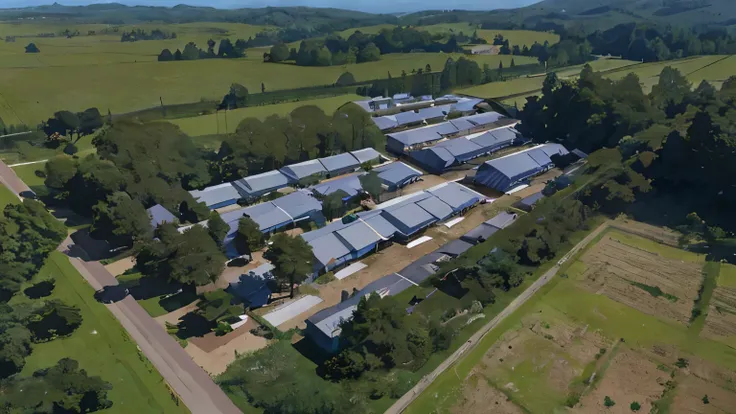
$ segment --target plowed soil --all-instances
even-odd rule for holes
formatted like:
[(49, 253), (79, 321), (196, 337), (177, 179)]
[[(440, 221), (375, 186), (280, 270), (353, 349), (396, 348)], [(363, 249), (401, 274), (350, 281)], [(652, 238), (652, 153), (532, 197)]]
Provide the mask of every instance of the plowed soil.
[[(619, 239), (613, 233), (603, 237), (600, 242), (588, 251), (580, 260), (586, 268), (581, 277), (581, 284), (594, 293), (603, 294), (616, 301), (641, 311), (645, 313), (674, 320), (684, 324), (689, 324), (694, 300), (697, 296), (702, 279), (701, 270), (702, 264), (673, 259), (629, 245)], [(656, 297), (641, 287), (643, 285), (660, 289), (663, 294)]]

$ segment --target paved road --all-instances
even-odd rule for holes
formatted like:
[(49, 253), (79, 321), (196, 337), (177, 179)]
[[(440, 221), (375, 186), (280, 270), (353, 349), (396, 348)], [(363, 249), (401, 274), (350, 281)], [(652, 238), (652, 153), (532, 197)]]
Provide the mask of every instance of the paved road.
[(398, 414), (403, 412), (434, 380), (462, 357), (466, 353), (474, 348), (481, 341), (484, 336), (520, 307), (555, 276), (560, 267), (571, 257), (586, 246), (597, 236), (611, 224), (606, 222), (594, 230), (583, 240), (575, 246), (556, 264), (516, 298), (500, 313), (478, 331), (464, 344), (445, 360), (433, 371), (421, 379), (415, 386), (392, 405), (385, 413), (390, 414)]
[[(195, 414), (233, 414), (241, 412), (203, 369), (196, 364), (178, 343), (170, 336), (165, 331), (132, 297), (128, 296), (121, 301), (107, 306), (144, 353), (191, 412)], [(70, 258), (71, 262), (96, 291), (105, 286), (118, 284), (117, 280), (98, 262), (86, 262), (78, 258)], [(62, 245), (67, 246), (70, 239)]]
[(10, 167), (0, 160), (0, 182), (10, 189), (11, 191), (19, 197), (23, 193), (30, 192), (31, 190), (15, 173)]

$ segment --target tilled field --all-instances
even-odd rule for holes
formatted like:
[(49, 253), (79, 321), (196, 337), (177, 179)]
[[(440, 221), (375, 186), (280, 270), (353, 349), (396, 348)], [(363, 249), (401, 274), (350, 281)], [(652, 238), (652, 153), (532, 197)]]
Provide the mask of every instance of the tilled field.
[(582, 257), (581, 262), (587, 267), (580, 278), (580, 283), (592, 292), (605, 295), (614, 300), (648, 314), (675, 320), (684, 324), (689, 324), (692, 308), (702, 281), (701, 264), (667, 258), (640, 248), (628, 245), (617, 239), (615, 234), (606, 236)]
[(703, 335), (714, 339), (736, 336), (736, 288), (731, 288), (719, 286), (714, 291), (710, 303), (708, 313), (703, 331)]

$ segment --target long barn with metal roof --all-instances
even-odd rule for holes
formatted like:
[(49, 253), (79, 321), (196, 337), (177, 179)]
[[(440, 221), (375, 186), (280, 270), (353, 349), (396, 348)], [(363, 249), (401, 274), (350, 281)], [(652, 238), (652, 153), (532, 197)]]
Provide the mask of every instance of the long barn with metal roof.
[(409, 153), (410, 157), (421, 167), (435, 174), (440, 174), (453, 167), (482, 156), (487, 155), (519, 142), (519, 136), (513, 126), (509, 126), (442, 141), (433, 146)]
[(448, 137), (466, 133), (471, 133), (473, 130), (486, 129), (504, 120), (504, 118), (501, 114), (494, 112), (488, 112), (455, 119), (440, 123), (410, 130), (387, 134), (387, 142), (386, 146), (389, 151), (398, 154), (406, 154), (425, 147), (442, 140)]
[(523, 183), (529, 179), (554, 167), (551, 157), (555, 155), (565, 155), (569, 153), (564, 146), (554, 143), (547, 143), (516, 153), (488, 161), (479, 167), (474, 179), (475, 183), (500, 191), (507, 191)]
[(349, 222), (336, 221), (322, 228), (300, 235), (312, 246), (315, 259), (314, 276), (324, 271), (329, 271), (361, 257), (379, 248), (384, 243), (393, 239), (405, 241), (435, 223), (444, 221), (455, 215), (463, 212), (477, 203), (484, 197), (480, 194), (454, 182), (441, 184), (424, 191), (397, 198), (379, 205), (373, 210), (357, 214), (355, 221)]
[(322, 211), (321, 203), (306, 190), (299, 190), (275, 200), (262, 203), (232, 211), (221, 214), (220, 217), (228, 224), (229, 230), (224, 240), (227, 256), (231, 259), (240, 255), (234, 243), (237, 233), (239, 221), (243, 217), (249, 217), (257, 224), (262, 233), (270, 233), (284, 227), (301, 221), (315, 218)]

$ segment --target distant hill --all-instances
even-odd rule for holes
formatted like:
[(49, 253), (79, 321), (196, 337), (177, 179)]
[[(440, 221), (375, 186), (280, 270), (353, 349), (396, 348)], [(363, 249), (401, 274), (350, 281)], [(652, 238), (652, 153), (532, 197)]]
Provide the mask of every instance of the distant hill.
[(573, 25), (591, 29), (605, 29), (621, 23), (636, 22), (647, 22), (680, 25), (717, 25), (736, 28), (736, 0), (545, 0), (536, 4), (522, 8), (506, 10), (497, 10), (486, 12), (454, 11), (428, 11), (402, 16), (402, 22), (414, 24), (432, 24), (465, 21), (492, 26), (512, 28), (522, 26), (533, 28), (552, 29), (556, 25), (569, 26)]
[(182, 5), (171, 7), (129, 6), (115, 3), (97, 4), (86, 6), (64, 6), (55, 3), (51, 5), (11, 9), (0, 9), (0, 20), (11, 20), (37, 18), (72, 20), (81, 23), (126, 24), (131, 24), (149, 21), (160, 21), (168, 23), (185, 23), (206, 21), (213, 22), (232, 22), (283, 27), (316, 28), (328, 26), (335, 31), (343, 30), (355, 27), (399, 23), (396, 16), (385, 14), (375, 14), (346, 10), (327, 8), (293, 7), (277, 7), (238, 9), (217, 9), (210, 7), (197, 7)]

